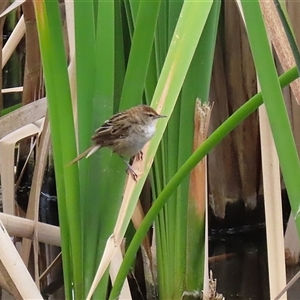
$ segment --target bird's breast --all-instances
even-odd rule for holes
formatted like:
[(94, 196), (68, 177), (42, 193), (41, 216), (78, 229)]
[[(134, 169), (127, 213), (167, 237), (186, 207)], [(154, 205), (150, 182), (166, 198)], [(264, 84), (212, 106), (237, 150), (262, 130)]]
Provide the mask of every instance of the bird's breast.
[(122, 140), (121, 144), (118, 145), (118, 149), (114, 149), (117, 153), (128, 156), (133, 156), (140, 152), (141, 151), (145, 144), (151, 139), (155, 132), (155, 124), (152, 126), (142, 126), (136, 127)]

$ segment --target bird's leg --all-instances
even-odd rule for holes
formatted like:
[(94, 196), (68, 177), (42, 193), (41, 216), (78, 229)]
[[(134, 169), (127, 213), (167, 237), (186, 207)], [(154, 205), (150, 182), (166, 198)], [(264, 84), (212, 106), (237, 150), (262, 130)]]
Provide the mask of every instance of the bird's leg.
[(140, 151), (135, 155), (136, 160), (137, 160), (140, 161), (138, 160), (142, 161), (143, 159), (143, 153), (144, 152)]
[(124, 161), (127, 166), (126, 173), (130, 173), (134, 181), (136, 182), (137, 180), (138, 175), (136, 173), (133, 169), (129, 162), (125, 159), (122, 157)]

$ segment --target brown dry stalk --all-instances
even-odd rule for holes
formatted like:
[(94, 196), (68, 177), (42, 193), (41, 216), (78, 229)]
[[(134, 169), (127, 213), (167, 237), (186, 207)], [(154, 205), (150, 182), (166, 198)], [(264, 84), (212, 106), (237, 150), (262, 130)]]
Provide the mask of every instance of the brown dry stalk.
[[(288, 40), (283, 27), (275, 6), (273, 1), (264, 1), (260, 0), (260, 4), (269, 36), (273, 45), (280, 62), (284, 71), (286, 71), (291, 68), (295, 66), (295, 60)], [(291, 83), (291, 89), (298, 104), (300, 105), (300, 80), (298, 79)]]

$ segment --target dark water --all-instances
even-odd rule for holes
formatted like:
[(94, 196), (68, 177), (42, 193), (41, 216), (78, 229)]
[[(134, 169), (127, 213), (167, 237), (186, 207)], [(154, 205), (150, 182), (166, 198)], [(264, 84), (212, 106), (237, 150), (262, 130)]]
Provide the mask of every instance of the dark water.
[[(213, 238), (210, 242), (210, 257), (217, 257), (209, 263), (213, 272), (213, 276), (217, 279), (217, 289), (218, 293), (222, 293), (225, 299), (253, 299), (251, 300), (269, 299), (268, 267), (267, 262), (267, 252), (265, 240), (265, 233), (263, 228), (256, 231), (256, 232), (223, 237)], [(224, 254), (228, 255), (222, 259), (218, 257)]]
[[(213, 257), (210, 261), (210, 269), (213, 270), (213, 277), (217, 279), (217, 292), (223, 294), (226, 300), (234, 300), (238, 299), (253, 300), (270, 300), (269, 290), (267, 252), (264, 228), (250, 234), (228, 236), (220, 238), (213, 237), (210, 242), (210, 257)], [(287, 291), (287, 300), (300, 300), (300, 279)], [(288, 283), (300, 270), (300, 264), (293, 266), (287, 266), (286, 272)]]
[[(265, 223), (263, 199), (261, 198), (256, 209), (250, 212), (245, 209), (242, 202), (226, 207), (226, 215), (225, 219), (219, 220), (215, 219), (210, 212), (210, 240), (209, 244), (210, 268), (213, 272), (213, 277), (217, 279), (217, 292), (223, 294), (226, 300), (234, 300), (238, 299), (251, 300), (266, 300), (270, 299), (268, 275), (267, 247), (266, 242)], [(288, 300), (300, 300), (300, 279), (288, 291)], [(284, 190), (282, 194), (283, 204), (283, 223), (286, 225), (289, 215), (290, 209), (286, 193)], [(296, 266), (287, 266), (287, 282), (289, 282), (292, 278), (300, 269), (299, 264)]]

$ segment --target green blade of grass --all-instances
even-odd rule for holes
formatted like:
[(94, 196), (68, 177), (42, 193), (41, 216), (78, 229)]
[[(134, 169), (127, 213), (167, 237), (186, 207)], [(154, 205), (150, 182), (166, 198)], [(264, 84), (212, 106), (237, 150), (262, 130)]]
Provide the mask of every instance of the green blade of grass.
[[(72, 298), (72, 289), (74, 289), (75, 297), (81, 299), (83, 296), (82, 281), (83, 283), (81, 221), (78, 222), (78, 217), (80, 213), (79, 194), (79, 187), (77, 167), (73, 166), (68, 168), (65, 167), (76, 155), (74, 127), (66, 59), (62, 33), (62, 28), (58, 3), (51, 1), (34, 2), (36, 12), (38, 29), (44, 72), (51, 128), (51, 132), (58, 198), (59, 215), (62, 241), (62, 245), (65, 283), (67, 300)], [(69, 224), (74, 224), (70, 228)]]
[[(94, 3), (90, 1), (86, 2), (75, 0), (74, 5), (75, 46), (76, 52), (76, 82), (77, 94), (78, 138), (78, 148), (80, 153), (89, 147), (91, 143), (91, 137), (93, 132), (92, 123), (93, 101), (94, 97), (96, 68), (95, 70), (96, 51), (95, 30), (96, 32), (95, 12)], [(81, 214), (83, 238), (84, 276), (83, 287), (85, 296), (90, 283), (94, 264), (90, 262), (90, 257), (96, 258), (96, 248), (97, 242), (88, 240), (88, 235), (89, 229), (87, 229), (86, 221), (88, 213), (88, 209), (90, 200), (89, 195), (89, 177), (85, 175), (89, 173), (89, 160), (83, 159), (79, 164), (80, 197), (81, 203)], [(92, 216), (89, 216), (89, 221), (93, 221)], [(91, 243), (87, 249), (87, 242)], [(95, 223), (95, 228), (97, 228)]]
[(143, 96), (145, 84), (152, 48), (158, 15), (161, 1), (140, 1), (139, 7), (135, 23), (135, 28), (133, 36), (127, 68), (125, 77), (120, 105), (120, 110), (122, 110), (140, 103)]
[[(102, 256), (108, 238), (111, 234), (116, 220), (122, 198), (123, 188), (123, 184), (117, 184), (113, 186), (114, 181), (121, 183), (125, 181), (126, 174), (124, 171), (124, 164), (120, 158), (107, 149), (102, 149), (90, 158), (91, 164), (89, 172), (89, 200), (86, 218), (87, 229), (86, 233), (87, 237), (87, 249), (89, 246), (88, 240), (93, 244), (95, 248), (89, 259), (91, 268), (89, 282), (91, 284), (96, 272), (96, 267)], [(115, 7), (115, 1), (111, 0), (107, 1), (100, 0), (98, 4), (97, 24), (96, 35), (96, 50), (97, 58), (95, 63), (96, 71), (96, 82), (93, 106), (93, 126), (95, 129), (112, 116), (115, 112), (114, 94), (115, 84), (115, 72), (117, 72), (115, 64)], [(109, 278), (107, 272), (101, 281), (94, 295), (95, 300), (105, 298)], [(91, 231), (91, 216), (96, 230)]]

